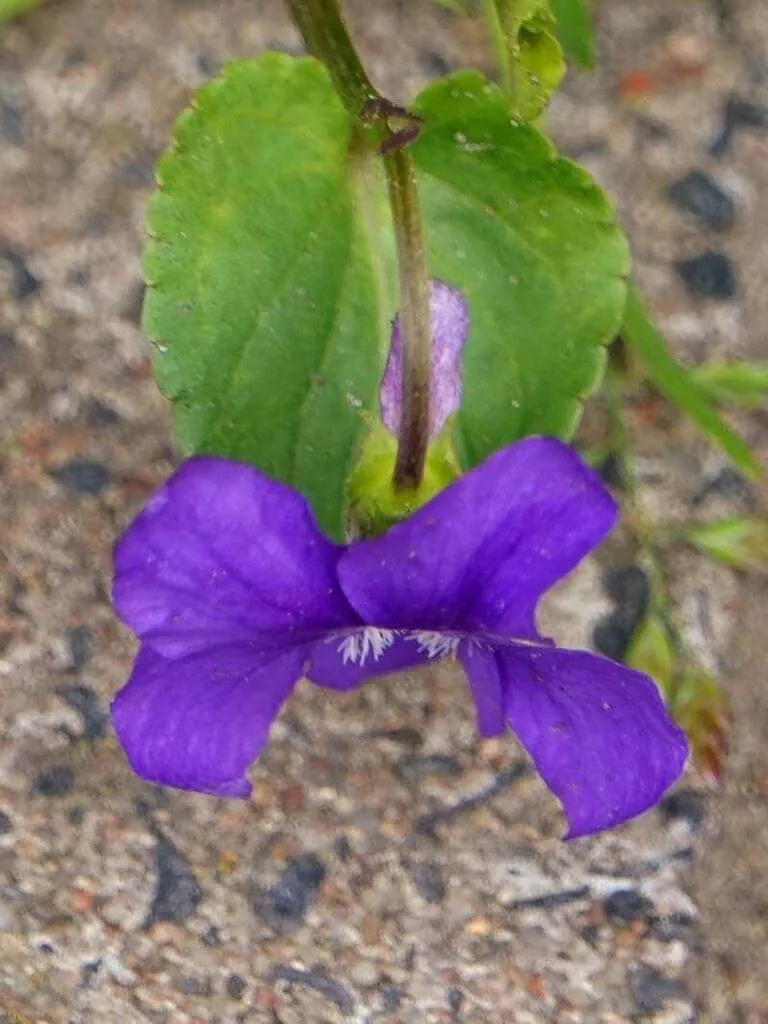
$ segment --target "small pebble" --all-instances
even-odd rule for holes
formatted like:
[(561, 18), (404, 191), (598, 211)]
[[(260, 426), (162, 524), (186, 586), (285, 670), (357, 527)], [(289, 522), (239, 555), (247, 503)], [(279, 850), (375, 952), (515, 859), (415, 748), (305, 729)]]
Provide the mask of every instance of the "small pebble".
[(213, 948), (223, 945), (223, 941), (220, 930), (217, 926), (211, 925), (202, 936), (203, 943), (206, 947)]
[(354, 1012), (355, 1006), (353, 999), (343, 985), (319, 971), (311, 971), (286, 965), (277, 965), (273, 972), (273, 977), (276, 982), (283, 982), (289, 985), (298, 985), (311, 989), (335, 1004), (343, 1014), (350, 1015)]
[(432, 755), (417, 755), (404, 759), (395, 766), (395, 770), (400, 778), (409, 783), (415, 783), (426, 777), (436, 775), (455, 777), (461, 775), (461, 767), (457, 759), (451, 755), (430, 754)]
[(145, 924), (145, 929), (159, 921), (167, 921), (180, 924), (186, 921), (195, 911), (203, 896), (201, 888), (195, 876), (181, 852), (160, 832), (156, 830), (156, 864), (157, 880), (152, 902)]
[(731, 96), (726, 100), (723, 110), (723, 120), (722, 127), (717, 136), (710, 146), (710, 153), (715, 156), (720, 156), (727, 152), (731, 147), (735, 134), (741, 130), (755, 129), (759, 130), (768, 127), (768, 109), (764, 106), (738, 96)]
[(634, 627), (622, 612), (614, 612), (601, 619), (594, 628), (592, 634), (592, 644), (597, 652), (614, 661), (622, 661), (633, 635)]
[(84, 667), (88, 662), (90, 658), (92, 642), (92, 634), (91, 629), (87, 626), (79, 626), (68, 629), (67, 636), (71, 660), (70, 670), (74, 671), (78, 671)]
[(25, 136), (23, 118), (21, 112), (15, 107), (0, 98), (0, 134), (6, 141), (15, 146), (19, 146), (23, 145)]
[(0, 264), (6, 263), (10, 276), (12, 292), (17, 300), (24, 301), (40, 290), (41, 283), (37, 277), (31, 272), (22, 256), (9, 249), (0, 249)]
[(102, 493), (109, 483), (109, 472), (102, 464), (93, 461), (81, 459), (74, 459), (52, 470), (51, 475), (60, 483), (68, 489), (81, 495), (96, 496)]
[(254, 910), (273, 928), (280, 930), (297, 926), (302, 920), (326, 874), (326, 869), (320, 858), (312, 854), (306, 854), (298, 857), (289, 862), (278, 882), (267, 890), (263, 897), (254, 901)]
[(380, 983), (378, 990), (381, 997), (384, 1010), (389, 1013), (394, 1013), (399, 1010), (403, 999), (403, 991), (387, 980)]
[(659, 803), (659, 811), (666, 823), (677, 820), (685, 820), (693, 831), (697, 830), (702, 824), (705, 811), (704, 794), (691, 789), (680, 789), (666, 797)]
[(641, 962), (632, 966), (629, 975), (630, 990), (638, 1010), (642, 1013), (655, 1013), (661, 1011), (669, 999), (685, 997), (687, 994), (681, 982), (669, 978), (656, 968)]
[(212, 986), (210, 978), (206, 977), (190, 976), (185, 976), (180, 978), (177, 984), (177, 989), (181, 994), (189, 996), (206, 997), (212, 995)]
[(441, 77), (449, 74), (452, 69), (449, 63), (442, 54), (431, 50), (425, 50), (420, 53), (419, 57), (422, 68), (430, 77)]
[(699, 170), (695, 170), (670, 186), (668, 194), (671, 200), (680, 208), (694, 215), (707, 227), (718, 230), (727, 229), (733, 222), (735, 211), (735, 205), (730, 195), (708, 174)]
[(622, 454), (615, 452), (609, 452), (605, 457), (597, 468), (598, 473), (603, 482), (609, 487), (619, 490), (625, 489), (626, 485), (626, 471)]
[(85, 419), (88, 426), (99, 428), (113, 426), (120, 422), (120, 417), (118, 413), (100, 400), (95, 398), (90, 398), (85, 405)]
[(80, 971), (78, 986), (79, 989), (86, 990), (91, 988), (95, 979), (99, 972), (102, 962), (100, 958), (94, 960), (86, 961), (83, 965)]
[(83, 722), (83, 738), (90, 741), (98, 740), (105, 734), (108, 721), (108, 716), (102, 707), (100, 699), (90, 687), (83, 685), (63, 686), (57, 690), (58, 695), (72, 707), (81, 714)]
[(727, 101), (725, 107), (725, 120), (727, 125), (732, 128), (755, 128), (759, 129), (768, 127), (768, 107), (737, 96), (730, 96)]
[(227, 995), (232, 999), (238, 1001), (242, 999), (247, 988), (247, 984), (244, 978), (240, 975), (236, 973), (232, 973), (227, 977), (226, 985)]
[(638, 621), (643, 618), (646, 612), (650, 598), (650, 582), (647, 572), (639, 566), (633, 565), (626, 565), (609, 569), (603, 576), (603, 586), (608, 596), (616, 603), (617, 607), (627, 612)]
[(635, 889), (621, 889), (612, 893), (604, 899), (603, 906), (607, 920), (612, 923), (625, 925), (636, 921), (647, 920), (654, 910), (653, 902)]
[(697, 919), (691, 915), (683, 913), (674, 913), (662, 918), (655, 918), (651, 920), (648, 936), (660, 942), (681, 942), (690, 949), (698, 949), (701, 944)]
[(700, 255), (677, 261), (674, 266), (690, 295), (723, 300), (731, 299), (736, 291), (735, 279), (730, 259), (725, 253), (709, 250)]
[(439, 868), (435, 863), (406, 860), (403, 865), (419, 895), (427, 902), (433, 904), (439, 904), (445, 897), (446, 887)]
[(75, 776), (72, 768), (65, 765), (58, 765), (48, 771), (40, 774), (35, 780), (32, 787), (33, 794), (52, 798), (64, 796), (73, 790)]

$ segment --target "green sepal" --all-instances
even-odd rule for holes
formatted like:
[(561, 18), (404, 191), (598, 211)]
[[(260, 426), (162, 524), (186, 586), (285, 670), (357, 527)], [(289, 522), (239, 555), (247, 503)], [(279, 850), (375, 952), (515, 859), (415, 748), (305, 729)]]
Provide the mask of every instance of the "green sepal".
[(423, 477), (418, 489), (394, 489), (392, 482), (397, 450), (397, 440), (380, 422), (372, 422), (372, 428), (362, 447), (360, 458), (349, 479), (347, 490), (349, 505), (348, 534), (363, 536), (374, 536), (384, 532), (393, 524), (406, 518), (456, 479), (461, 472), (451, 441), (450, 419), (444, 430), (429, 444)]
[(655, 681), (667, 701), (673, 696), (673, 688), (676, 671), (676, 652), (670, 632), (663, 617), (652, 607), (635, 632), (626, 652), (625, 661), (627, 665), (649, 676)]

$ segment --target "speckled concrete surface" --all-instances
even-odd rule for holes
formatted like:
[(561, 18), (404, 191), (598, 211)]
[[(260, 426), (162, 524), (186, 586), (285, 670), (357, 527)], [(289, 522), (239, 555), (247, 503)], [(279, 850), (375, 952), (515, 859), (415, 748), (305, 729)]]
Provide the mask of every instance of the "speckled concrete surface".
[[(762, 956), (768, 941), (768, 809), (764, 635), (768, 598), (765, 586), (681, 553), (670, 564), (689, 644), (727, 682), (734, 713), (734, 749), (723, 791), (710, 795), (693, 775), (662, 808), (614, 834), (563, 845), (558, 809), (525, 766), (512, 740), (476, 743), (464, 682), (451, 672), (385, 681), (346, 698), (302, 687), (286, 709), (255, 775), (254, 798), (245, 805), (157, 790), (130, 776), (103, 716), (107, 701), (126, 676), (132, 645), (113, 619), (107, 600), (110, 543), (174, 461), (167, 410), (152, 385), (138, 322), (143, 211), (155, 161), (191, 91), (226, 59), (298, 43), (278, 3), (231, 0), (61, 0), (0, 33), (0, 1018), (55, 1024), (413, 1022), (604, 1024), (767, 1021)], [(758, 125), (768, 103), (768, 15), (762, 2), (605, 0), (602, 17), (600, 71), (591, 78), (573, 76), (550, 112), (551, 131), (616, 197), (636, 255), (638, 277), (681, 355), (692, 360), (727, 353), (766, 358), (768, 133)], [(632, 411), (645, 504), (672, 516), (733, 514), (756, 507), (766, 494), (739, 481), (690, 428), (661, 405)], [(358, 3), (347, 7), (375, 79), (401, 100), (443, 68), (484, 60), (479, 32), (425, 3)], [(547, 602), (547, 625), (559, 638), (583, 646), (610, 606), (593, 560)], [(708, 172), (735, 198), (732, 227), (713, 229), (669, 202), (668, 187), (695, 169)], [(710, 250), (729, 255), (736, 289), (728, 300), (690, 295), (674, 264)], [(766, 414), (739, 415), (739, 426), (768, 462)], [(724, 105), (734, 98), (757, 105), (723, 142)]]

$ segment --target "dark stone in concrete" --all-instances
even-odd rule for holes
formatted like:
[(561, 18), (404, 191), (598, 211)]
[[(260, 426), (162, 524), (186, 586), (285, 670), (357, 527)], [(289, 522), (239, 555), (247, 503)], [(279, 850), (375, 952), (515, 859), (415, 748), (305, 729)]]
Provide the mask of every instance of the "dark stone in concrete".
[(659, 811), (666, 822), (684, 819), (694, 831), (699, 828), (703, 821), (705, 810), (705, 799), (704, 794), (690, 789), (680, 789), (666, 797), (659, 803)]
[(117, 412), (96, 398), (90, 398), (85, 405), (85, 419), (88, 426), (99, 428), (113, 426), (120, 422), (120, 417)]
[(433, 755), (417, 755), (407, 758), (396, 765), (395, 770), (400, 778), (409, 783), (415, 783), (428, 776), (437, 775), (456, 777), (461, 774), (461, 767), (457, 759), (450, 755), (431, 754)]
[(675, 268), (689, 293), (694, 296), (725, 300), (731, 299), (737, 290), (730, 258), (720, 251), (709, 250), (697, 256), (677, 261)]
[(278, 965), (273, 972), (274, 981), (281, 981), (289, 985), (298, 985), (309, 988), (335, 1004), (342, 1013), (349, 1015), (354, 1012), (355, 1004), (347, 990), (338, 982), (324, 974), (317, 971), (311, 971), (284, 965)]
[(0, 264), (5, 262), (9, 268), (13, 293), (20, 302), (26, 300), (40, 289), (41, 282), (29, 269), (23, 257), (18, 253), (10, 249), (0, 248)]
[(241, 975), (234, 973), (228, 976), (226, 984), (227, 995), (232, 999), (238, 1001), (242, 999), (247, 988), (247, 984), (245, 980)]
[(611, 923), (622, 924), (628, 924), (636, 921), (647, 920), (653, 914), (654, 908), (653, 902), (635, 889), (621, 889), (612, 893), (603, 900), (603, 907), (607, 918)]
[(634, 965), (630, 971), (629, 978), (630, 990), (636, 1006), (641, 1013), (655, 1013), (661, 1011), (668, 1000), (687, 996), (687, 992), (681, 982), (668, 978), (656, 968), (642, 962)]
[(673, 203), (682, 209), (694, 215), (706, 226), (713, 229), (726, 229), (733, 223), (735, 213), (735, 205), (730, 195), (707, 173), (699, 170), (695, 170), (670, 186), (668, 194)]
[(24, 144), (25, 134), (23, 117), (20, 111), (14, 106), (0, 99), (0, 134), (9, 143), (16, 146), (20, 146)]
[(84, 667), (90, 659), (92, 640), (92, 634), (91, 629), (87, 626), (77, 626), (69, 629), (67, 633), (71, 659), (71, 671), (78, 671)]
[(108, 720), (108, 716), (102, 706), (100, 698), (91, 688), (85, 685), (62, 686), (57, 691), (58, 695), (81, 714), (84, 727), (83, 738), (90, 741), (98, 740), (105, 734)]
[(445, 897), (446, 887), (439, 868), (435, 863), (410, 860), (404, 860), (403, 865), (419, 895), (427, 902), (434, 904), (440, 904)]
[(152, 902), (145, 924), (146, 929), (158, 921), (168, 921), (176, 923), (183, 923), (193, 915), (203, 896), (202, 890), (195, 876), (184, 857), (177, 847), (160, 832), (155, 829), (156, 841), (155, 849), (157, 878), (156, 887)]
[(615, 661), (623, 660), (632, 637), (634, 629), (633, 624), (627, 620), (626, 616), (619, 612), (613, 612), (599, 621), (592, 632), (592, 644), (598, 652)]
[(93, 461), (82, 459), (74, 459), (69, 462), (52, 470), (51, 475), (65, 487), (77, 494), (92, 496), (97, 496), (102, 493), (109, 483), (109, 472), (102, 464)]
[(279, 930), (295, 927), (301, 922), (326, 874), (326, 869), (320, 858), (312, 854), (300, 856), (289, 862), (278, 882), (267, 890), (263, 897), (255, 902), (254, 909), (268, 924)]
[(33, 794), (51, 798), (64, 796), (73, 790), (75, 773), (71, 767), (64, 765), (54, 767), (47, 771), (40, 774), (35, 780), (32, 787)]

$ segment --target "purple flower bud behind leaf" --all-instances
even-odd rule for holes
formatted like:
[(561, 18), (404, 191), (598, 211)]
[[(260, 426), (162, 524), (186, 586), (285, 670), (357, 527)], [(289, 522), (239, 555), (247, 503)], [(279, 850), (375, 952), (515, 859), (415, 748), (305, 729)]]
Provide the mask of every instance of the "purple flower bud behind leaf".
[[(430, 322), (432, 338), (430, 396), (430, 438), (434, 438), (442, 429), (448, 417), (458, 410), (461, 394), (460, 361), (469, 323), (466, 304), (460, 292), (437, 280), (430, 280), (429, 287)], [(380, 405), (382, 422), (392, 434), (397, 435), (400, 427), (402, 383), (402, 343), (399, 314), (393, 322), (389, 355), (380, 387)]]

